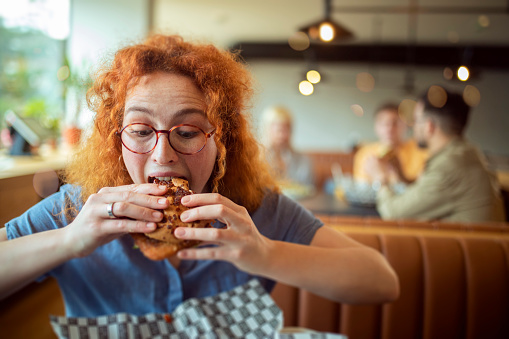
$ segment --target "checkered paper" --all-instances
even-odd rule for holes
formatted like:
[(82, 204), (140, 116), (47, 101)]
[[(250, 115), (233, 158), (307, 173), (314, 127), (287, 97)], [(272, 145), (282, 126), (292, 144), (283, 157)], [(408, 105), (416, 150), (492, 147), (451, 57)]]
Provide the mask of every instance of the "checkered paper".
[(78, 338), (113, 338), (132, 339), (155, 338), (167, 339), (206, 338), (273, 338), (276, 332), (282, 327), (283, 319), (281, 311), (257, 280), (253, 279), (248, 283), (217, 295), (200, 299), (190, 299), (179, 305), (171, 315), (171, 321), (167, 321), (167, 315), (154, 313), (138, 316), (122, 313), (93, 318), (77, 317), (61, 317), (51, 316), (51, 324), (58, 337), (71, 339)]
[(277, 339), (349, 339), (345, 335), (332, 333), (317, 332), (312, 330), (307, 329), (303, 329), (296, 333), (276, 333), (274, 338)]

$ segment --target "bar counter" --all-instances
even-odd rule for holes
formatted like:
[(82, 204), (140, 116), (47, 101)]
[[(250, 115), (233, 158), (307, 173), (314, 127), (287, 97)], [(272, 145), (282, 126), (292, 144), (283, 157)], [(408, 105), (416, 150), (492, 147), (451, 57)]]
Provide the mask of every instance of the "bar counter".
[(4, 149), (0, 156), (0, 227), (4, 226), (6, 222), (20, 215), (29, 208), (54, 191), (58, 190), (58, 181), (57, 172), (63, 169), (71, 152), (65, 149), (57, 150), (46, 150), (41, 150), (40, 155), (34, 156), (8, 156)]

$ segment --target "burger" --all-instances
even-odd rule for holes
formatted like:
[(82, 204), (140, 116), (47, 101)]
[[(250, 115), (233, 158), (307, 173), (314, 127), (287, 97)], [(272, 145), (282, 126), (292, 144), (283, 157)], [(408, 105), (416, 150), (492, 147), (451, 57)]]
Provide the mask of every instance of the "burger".
[(196, 240), (185, 240), (179, 239), (174, 236), (174, 232), (177, 227), (187, 227), (200, 228), (211, 227), (213, 220), (205, 220), (189, 222), (182, 222), (180, 218), (181, 214), (190, 208), (182, 205), (181, 200), (183, 196), (194, 194), (189, 188), (189, 182), (185, 179), (176, 177), (172, 177), (168, 180), (161, 180), (157, 178), (150, 177), (148, 182), (160, 185), (166, 185), (168, 190), (165, 196), (169, 202), (169, 206), (163, 210), (163, 219), (158, 223), (155, 231), (148, 233), (130, 233), (134, 239), (135, 244), (146, 257), (152, 260), (162, 260), (172, 256), (182, 249), (196, 246), (201, 242)]

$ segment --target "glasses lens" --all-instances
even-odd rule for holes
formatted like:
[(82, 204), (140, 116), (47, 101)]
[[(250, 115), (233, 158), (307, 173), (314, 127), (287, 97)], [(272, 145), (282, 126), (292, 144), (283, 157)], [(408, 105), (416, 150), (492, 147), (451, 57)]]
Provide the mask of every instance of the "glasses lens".
[(121, 134), (121, 140), (125, 147), (134, 152), (139, 153), (143, 153), (150, 152), (155, 145), (157, 140), (157, 133), (152, 127), (148, 125), (135, 123), (125, 127)]
[(203, 131), (197, 127), (193, 126), (186, 125), (180, 126), (172, 130), (170, 134), (170, 143), (173, 148), (178, 152), (186, 154), (192, 154), (198, 152), (205, 146), (206, 142), (206, 137)]
[[(124, 146), (131, 151), (137, 153), (147, 153), (153, 150), (156, 145), (158, 138), (158, 132), (151, 126), (141, 123), (135, 123), (127, 126), (121, 131), (121, 139)], [(206, 143), (206, 136), (204, 132), (196, 126), (186, 125), (182, 125), (171, 130), (169, 137), (171, 147), (177, 152), (185, 154), (193, 154), (202, 150)], [(165, 133), (165, 131), (160, 131), (159, 133)]]

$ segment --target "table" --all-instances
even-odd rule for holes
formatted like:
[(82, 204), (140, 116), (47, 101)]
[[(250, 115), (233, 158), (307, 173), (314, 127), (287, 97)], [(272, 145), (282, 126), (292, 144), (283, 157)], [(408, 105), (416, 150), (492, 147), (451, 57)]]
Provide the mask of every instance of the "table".
[(37, 156), (10, 156), (0, 153), (0, 229), (9, 220), (20, 215), (29, 208), (41, 200), (43, 196), (47, 196), (46, 192), (58, 190), (58, 177), (56, 171), (62, 170), (66, 165), (69, 153), (61, 150), (43, 152)]
[(315, 214), (360, 216), (372, 216), (379, 217), (378, 213), (375, 207), (376, 206), (354, 205), (339, 199), (334, 196), (322, 192), (318, 192), (306, 198), (296, 199), (300, 204)]

